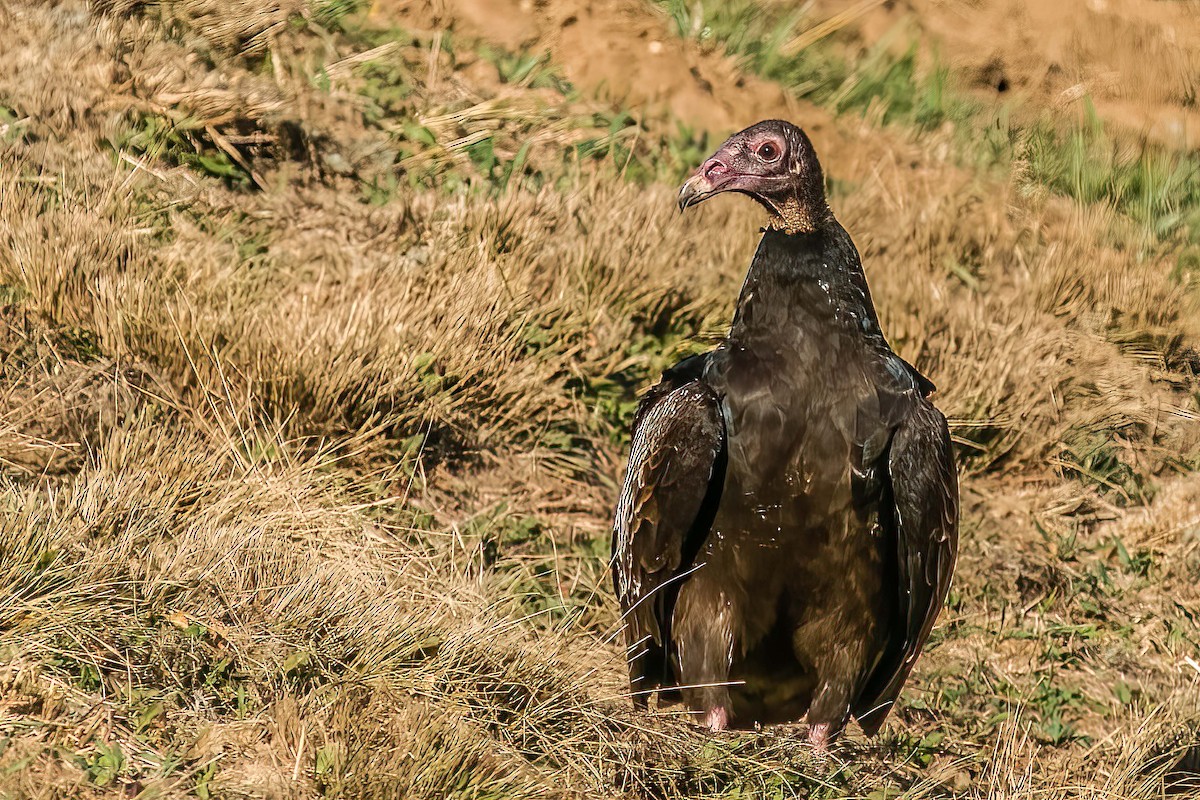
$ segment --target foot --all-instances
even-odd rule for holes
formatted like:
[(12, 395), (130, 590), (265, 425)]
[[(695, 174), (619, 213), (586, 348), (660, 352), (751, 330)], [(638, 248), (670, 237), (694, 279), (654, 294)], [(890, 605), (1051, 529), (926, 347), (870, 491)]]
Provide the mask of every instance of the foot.
[(831, 726), (828, 722), (810, 725), (808, 733), (808, 740), (817, 755), (823, 757), (828, 755), (828, 750), (831, 739)]
[(710, 709), (704, 714), (704, 725), (713, 731), (722, 731), (727, 729), (729, 722), (729, 715), (727, 710), (723, 707), (718, 706)]

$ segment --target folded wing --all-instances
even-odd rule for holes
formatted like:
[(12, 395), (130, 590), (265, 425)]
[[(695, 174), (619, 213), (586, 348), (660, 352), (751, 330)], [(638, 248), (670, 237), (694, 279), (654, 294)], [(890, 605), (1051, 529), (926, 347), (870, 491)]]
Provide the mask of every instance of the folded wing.
[(613, 567), (615, 588), (624, 616), (631, 686), (636, 702), (644, 706), (649, 692), (673, 682), (670, 666), (670, 622), (680, 581), (686, 574), (713, 520), (724, 477), (725, 430), (718, 397), (694, 372), (698, 365), (685, 362), (665, 377), (642, 401), (635, 418), (628, 469), (617, 507), (613, 533)]
[(958, 544), (958, 497), (957, 478), (946, 419), (931, 405), (922, 401), (916, 403), (894, 431), (886, 457), (888, 490), (883, 496), (890, 501), (890, 514), (881, 514), (893, 527), (899, 583), (900, 629), (893, 633), (892, 642), (866, 684), (853, 711), (867, 736), (876, 733), (888, 714), (925, 643), (949, 590)]

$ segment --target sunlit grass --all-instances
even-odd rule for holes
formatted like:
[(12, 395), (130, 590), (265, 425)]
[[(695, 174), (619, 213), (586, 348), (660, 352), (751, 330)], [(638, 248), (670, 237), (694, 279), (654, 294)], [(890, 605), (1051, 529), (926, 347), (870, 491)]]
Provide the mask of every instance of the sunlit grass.
[[(618, 798), (1004, 800), (1038, 792), (1049, 800), (1159, 797), (1155, 784), (1196, 742), (1194, 544), (1197, 329), (1167, 256), (1108, 209), (1104, 181), (1080, 180), (1100, 201), (1074, 215), (1029, 202), (1007, 179), (1018, 159), (1053, 174), (1055, 149), (997, 126), (998, 156), (965, 171), (984, 145), (944, 155), (980, 119), (945, 73), (926, 74), (915, 51), (840, 62), (822, 39), (791, 53), (805, 20), (774, 28), (739, 4), (723, 22), (676, 5), (681, 32), (708, 47), (741, 35), (762, 70), (854, 119), (855, 140), (827, 164), (838, 213), (864, 252), (872, 291), (892, 344), (935, 379), (959, 449), (963, 491), (962, 554), (948, 608), (882, 736), (867, 743), (853, 731), (826, 760), (813, 757), (798, 726), (711, 736), (675, 708), (632, 710), (608, 568), (608, 527), (636, 395), (678, 358), (707, 348), (724, 332), (763, 217), (750, 203), (727, 197), (681, 216), (673, 204), (676, 180), (714, 145), (704, 131), (577, 91), (542, 50), (507, 52), (458, 35), (369, 28), (359, 0), (290, 5), (174, 0), (137, 9), (121, 40), (81, 3), (31, 5), (0, 38), (12, 55), (0, 72), (0, 618), (0, 796), (111, 798)], [(1099, 137), (1081, 145), (1081, 165), (1104, 159)], [(1119, 185), (1133, 204), (1145, 188), (1132, 176)], [(144, 76), (184, 76), (161, 93)], [(477, 58), (496, 75), (455, 69)]]
[(1193, 153), (1174, 153), (1145, 142), (1138, 144), (1118, 143), (1106, 130), (1088, 102), (1081, 121), (1069, 126), (1046, 119), (1018, 123), (1005, 101), (985, 101), (956, 83), (948, 69), (937, 62), (921, 67), (915, 42), (897, 57), (893, 43), (908, 33), (899, 27), (852, 61), (845, 54), (853, 49), (838, 42), (836, 30), (798, 50), (793, 43), (817, 20), (779, 7), (765, 8), (750, 0), (731, 3), (667, 0), (663, 4), (679, 35), (724, 48), (757, 73), (790, 88), (793, 93), (840, 113), (856, 113), (918, 133), (953, 124), (959, 159), (973, 166), (1025, 164), (1024, 178), (1085, 203), (1107, 203), (1141, 223), (1157, 237), (1165, 238), (1181, 232), (1193, 242), (1200, 240), (1200, 157)]
[(1107, 133), (1090, 102), (1085, 104), (1083, 121), (1072, 129), (1061, 131), (1046, 123), (1035, 125), (1024, 132), (1020, 155), (1027, 166), (1029, 178), (1085, 203), (1106, 202), (1149, 228), (1158, 237), (1168, 237), (1180, 230), (1194, 243), (1200, 241), (1200, 157), (1193, 153), (1173, 153), (1147, 143), (1120, 142)]

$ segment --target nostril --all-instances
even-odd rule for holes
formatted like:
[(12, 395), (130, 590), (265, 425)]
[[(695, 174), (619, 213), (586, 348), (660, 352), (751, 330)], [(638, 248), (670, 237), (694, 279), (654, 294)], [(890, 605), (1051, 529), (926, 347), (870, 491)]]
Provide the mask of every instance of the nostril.
[(724, 163), (714, 159), (709, 161), (704, 165), (703, 174), (706, 179), (711, 179), (727, 172), (728, 168)]

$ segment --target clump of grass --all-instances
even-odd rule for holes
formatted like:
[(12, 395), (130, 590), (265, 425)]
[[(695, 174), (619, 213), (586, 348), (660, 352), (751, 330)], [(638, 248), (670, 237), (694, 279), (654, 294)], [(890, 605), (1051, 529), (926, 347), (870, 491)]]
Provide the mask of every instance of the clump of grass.
[(1170, 153), (1144, 142), (1139, 145), (1121, 144), (1106, 133), (1090, 101), (1085, 103), (1082, 123), (1064, 133), (1044, 121), (1022, 132), (1019, 154), (1029, 178), (1084, 203), (1107, 203), (1145, 226), (1160, 238), (1167, 238), (1181, 230), (1194, 244), (1200, 241), (1200, 158), (1191, 153)]
[[(125, 152), (156, 161), (160, 160), (172, 165), (189, 167), (204, 175), (220, 179), (235, 188), (249, 188), (256, 178), (246, 158), (229, 144), (222, 135), (193, 120), (185, 119), (175, 123), (164, 117), (149, 115), (142, 118), (139, 126), (123, 130), (107, 142), (117, 154)], [(214, 136), (227, 145), (228, 150), (222, 149), (214, 141)]]
[(669, 0), (665, 4), (680, 34), (722, 48), (742, 59), (754, 72), (788, 87), (796, 96), (806, 98), (840, 113), (870, 113), (885, 124), (899, 124), (918, 130), (933, 130), (948, 121), (957, 123), (979, 113), (981, 105), (949, 87), (949, 71), (937, 66), (928, 70), (919, 69), (916, 44), (910, 46), (897, 58), (891, 48), (893, 36), (884, 38), (860, 58), (850, 61), (823, 37), (799, 49), (793, 45), (804, 23), (810, 22), (803, 12), (765, 9), (757, 3), (744, 0), (728, 4), (715, 2), (688, 3), (684, 0)]
[[(1122, 456), (1122, 447), (1115, 439), (1122, 431), (1105, 428), (1085, 428), (1070, 430), (1064, 438), (1065, 451), (1062, 463), (1065, 470), (1086, 482), (1096, 486), (1104, 493), (1112, 493), (1120, 504), (1144, 504), (1154, 496), (1154, 486), (1149, 476), (1128, 463)], [(1126, 434), (1131, 423), (1126, 426)]]
[[(1023, 168), (1023, 178), (1086, 204), (1104, 202), (1135, 219), (1159, 238), (1168, 238), (1181, 230), (1194, 245), (1200, 237), (1200, 159), (1190, 153), (1171, 153), (1145, 142), (1135, 146), (1122, 145), (1107, 134), (1091, 103), (1085, 104), (1081, 122), (1065, 128), (1044, 117), (1027, 124), (1015, 121), (1007, 107), (989, 106), (953, 83), (948, 70), (936, 62), (922, 70), (915, 42), (897, 57), (892, 41), (904, 32), (899, 28), (853, 59), (844, 55), (849, 48), (833, 34), (814, 39), (798, 36), (802, 26), (812, 24), (801, 12), (763, 9), (759, 4), (745, 0), (733, 4), (668, 0), (664, 4), (680, 35), (725, 48), (757, 73), (789, 88), (795, 94), (842, 114), (852, 112), (918, 132), (934, 130), (949, 123), (956, 127), (959, 157), (977, 167), (1012, 164)], [(794, 45), (799, 38), (807, 41), (800, 49)]]

